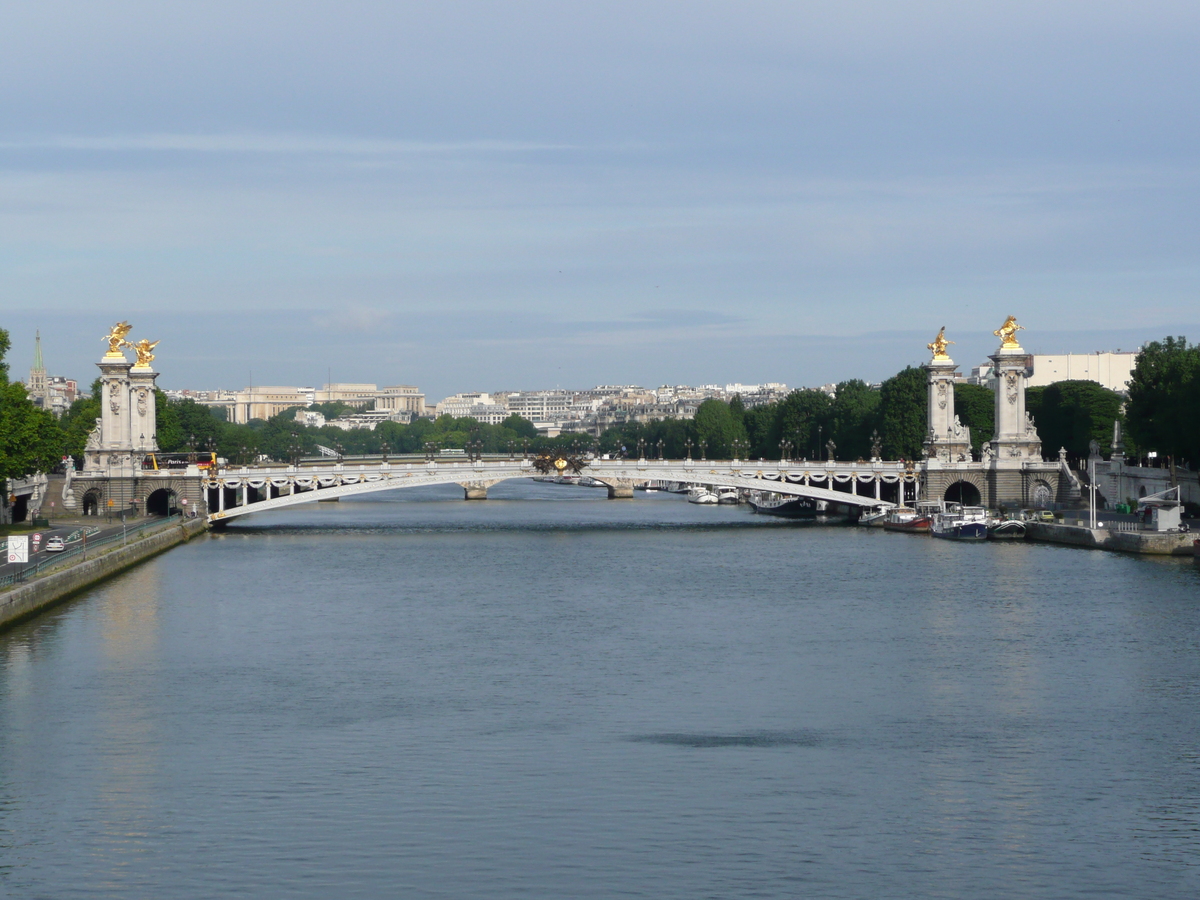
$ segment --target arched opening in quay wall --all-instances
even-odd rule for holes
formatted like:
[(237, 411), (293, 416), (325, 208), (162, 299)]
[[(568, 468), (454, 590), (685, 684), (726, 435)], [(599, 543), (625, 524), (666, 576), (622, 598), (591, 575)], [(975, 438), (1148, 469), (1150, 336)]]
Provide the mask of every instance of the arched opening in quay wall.
[(981, 504), (981, 493), (978, 487), (971, 483), (963, 480), (958, 480), (949, 485), (944, 492), (943, 499), (948, 502), (955, 502), (967, 506), (977, 506)]

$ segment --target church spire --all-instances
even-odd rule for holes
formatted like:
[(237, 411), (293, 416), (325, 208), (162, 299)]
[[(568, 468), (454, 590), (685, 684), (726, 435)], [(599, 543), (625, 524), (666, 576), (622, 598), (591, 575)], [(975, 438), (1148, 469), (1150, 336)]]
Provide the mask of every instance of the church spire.
[(35, 348), (33, 365), (31, 369), (31, 373), (44, 373), (44, 367), (40, 341), (40, 329), (35, 334)]

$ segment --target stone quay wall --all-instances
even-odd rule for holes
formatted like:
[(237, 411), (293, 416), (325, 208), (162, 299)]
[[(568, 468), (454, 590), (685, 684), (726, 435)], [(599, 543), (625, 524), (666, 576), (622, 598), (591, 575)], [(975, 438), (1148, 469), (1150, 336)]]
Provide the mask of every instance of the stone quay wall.
[(123, 546), (98, 552), (91, 558), (79, 561), (65, 568), (12, 587), (0, 593), (0, 630), (4, 630), (21, 621), (36, 615), (86, 589), (176, 545), (187, 541), (208, 528), (205, 518), (197, 518), (166, 526), (161, 530), (138, 538)]

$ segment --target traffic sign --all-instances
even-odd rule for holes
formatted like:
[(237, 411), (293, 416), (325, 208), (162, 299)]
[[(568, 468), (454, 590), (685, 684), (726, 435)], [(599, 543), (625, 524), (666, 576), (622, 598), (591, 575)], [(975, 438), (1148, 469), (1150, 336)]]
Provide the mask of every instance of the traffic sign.
[(28, 563), (29, 540), (28, 535), (14, 536), (8, 537), (7, 554), (7, 561), (10, 563)]

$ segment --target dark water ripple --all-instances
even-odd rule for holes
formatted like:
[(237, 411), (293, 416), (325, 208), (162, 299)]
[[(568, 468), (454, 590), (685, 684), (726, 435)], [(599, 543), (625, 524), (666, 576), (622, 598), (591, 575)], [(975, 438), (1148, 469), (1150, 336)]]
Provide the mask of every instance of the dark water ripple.
[(1200, 896), (1200, 581), (1194, 566), (1037, 546), (962, 546), (841, 527), (792, 525), (661, 496), (609, 503), (599, 492), (506, 483), (485, 503), (463, 503), (458, 489), (415, 491), (236, 520), (226, 533), (179, 548), (0, 638), (0, 896), (46, 898), (706, 897), (1189, 898)]

